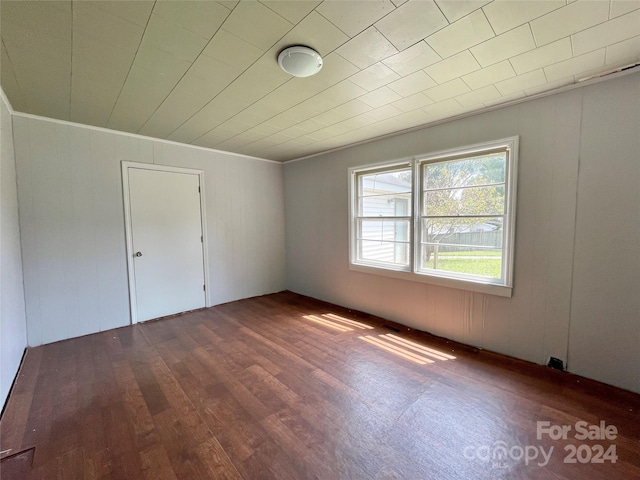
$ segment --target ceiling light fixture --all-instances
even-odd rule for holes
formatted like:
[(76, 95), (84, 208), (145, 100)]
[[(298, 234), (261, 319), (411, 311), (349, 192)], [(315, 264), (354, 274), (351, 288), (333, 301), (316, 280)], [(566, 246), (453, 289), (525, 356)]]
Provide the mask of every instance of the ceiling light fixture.
[(281, 51), (278, 56), (278, 65), (288, 74), (298, 77), (307, 77), (315, 74), (319, 72), (323, 65), (323, 60), (319, 53), (309, 47), (303, 46), (292, 46)]

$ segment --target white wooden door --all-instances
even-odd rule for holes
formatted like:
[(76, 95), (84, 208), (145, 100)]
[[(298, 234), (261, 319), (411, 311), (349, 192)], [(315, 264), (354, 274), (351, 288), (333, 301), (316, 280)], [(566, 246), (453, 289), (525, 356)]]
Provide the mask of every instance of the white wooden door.
[(135, 309), (134, 321), (143, 321), (199, 308), (205, 307), (203, 237), (200, 192), (200, 176), (196, 174), (130, 167), (127, 170), (128, 177), (130, 230), (129, 247), (130, 263), (133, 267), (130, 271), (134, 277), (132, 305)]

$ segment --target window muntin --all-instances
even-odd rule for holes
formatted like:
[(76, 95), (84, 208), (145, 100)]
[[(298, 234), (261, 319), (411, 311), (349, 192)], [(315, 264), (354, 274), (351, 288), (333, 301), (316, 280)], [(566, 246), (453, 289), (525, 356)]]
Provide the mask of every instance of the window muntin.
[(508, 139), (415, 158), (387, 165), (352, 169), (351, 248), (351, 265), (357, 270), (383, 274), (477, 291), (511, 296), (517, 154), (517, 136)]

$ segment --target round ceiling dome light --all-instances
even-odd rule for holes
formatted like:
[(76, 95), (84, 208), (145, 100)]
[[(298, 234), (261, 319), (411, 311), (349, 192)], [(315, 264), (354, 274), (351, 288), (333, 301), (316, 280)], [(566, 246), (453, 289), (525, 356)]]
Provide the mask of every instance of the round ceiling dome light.
[(305, 46), (292, 46), (281, 51), (278, 56), (278, 65), (288, 74), (298, 77), (307, 77), (315, 74), (319, 72), (323, 65), (322, 57), (314, 50)]

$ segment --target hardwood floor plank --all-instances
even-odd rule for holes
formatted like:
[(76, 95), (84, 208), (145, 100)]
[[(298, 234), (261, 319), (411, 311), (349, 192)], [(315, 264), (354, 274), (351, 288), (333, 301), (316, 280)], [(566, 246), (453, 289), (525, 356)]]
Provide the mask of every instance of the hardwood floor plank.
[[(0, 446), (13, 451), (35, 446), (30, 479), (292, 479), (447, 479), (640, 480), (640, 396), (569, 374), (451, 342), (374, 317), (289, 292), (280, 292), (30, 349), (0, 423)], [(565, 463), (570, 448), (592, 457), (598, 444), (615, 447), (616, 461)], [(596, 427), (602, 422), (617, 428), (616, 439), (575, 439), (577, 421)], [(573, 429), (567, 439), (538, 438), (538, 423)], [(523, 457), (526, 448), (536, 448), (536, 459)], [(432, 363), (410, 362), (411, 355), (429, 359)], [(496, 455), (501, 445), (506, 447), (507, 457)], [(545, 462), (540, 449), (550, 452)]]

